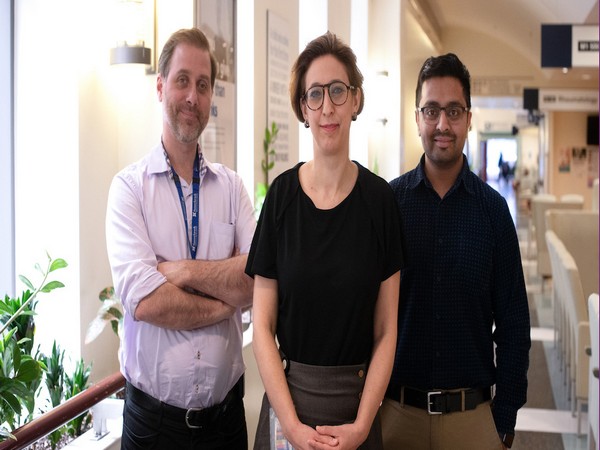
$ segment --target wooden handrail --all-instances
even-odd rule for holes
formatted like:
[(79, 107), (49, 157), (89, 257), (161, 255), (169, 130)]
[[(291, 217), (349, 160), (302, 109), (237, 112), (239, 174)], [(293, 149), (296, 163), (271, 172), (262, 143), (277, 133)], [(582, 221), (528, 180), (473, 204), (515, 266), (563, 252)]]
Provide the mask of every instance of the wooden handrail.
[(125, 386), (125, 380), (121, 373), (119, 372), (109, 376), (63, 403), (30, 422), (11, 432), (16, 438), (16, 440), (10, 439), (0, 443), (0, 450), (20, 450), (42, 438), (66, 423), (88, 410), (93, 406), (121, 389)]

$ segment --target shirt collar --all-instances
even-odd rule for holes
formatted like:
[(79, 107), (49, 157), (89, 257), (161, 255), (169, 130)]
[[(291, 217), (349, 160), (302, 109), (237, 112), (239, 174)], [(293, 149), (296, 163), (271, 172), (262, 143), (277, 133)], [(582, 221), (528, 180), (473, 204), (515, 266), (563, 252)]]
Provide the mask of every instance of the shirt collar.
[[(152, 150), (149, 156), (148, 165), (148, 169), (150, 174), (158, 174), (162, 173), (169, 172), (170, 169), (168, 164), (164, 155), (164, 149), (162, 143), (159, 142)], [(213, 173), (217, 173), (217, 170), (214, 164), (208, 161), (203, 154), (203, 162), (202, 166), (201, 179), (208, 172)]]
[[(461, 183), (464, 186), (466, 191), (471, 194), (475, 193), (474, 186), (475, 180), (468, 176), (471, 171), (467, 162), (467, 158), (463, 155), (463, 164), (458, 176), (449, 192), (456, 190)], [(431, 182), (427, 179), (424, 168), (425, 162), (425, 154), (423, 154), (417, 167), (414, 173), (414, 177), (409, 184), (408, 188), (413, 189), (422, 183), (429, 188), (432, 188)]]

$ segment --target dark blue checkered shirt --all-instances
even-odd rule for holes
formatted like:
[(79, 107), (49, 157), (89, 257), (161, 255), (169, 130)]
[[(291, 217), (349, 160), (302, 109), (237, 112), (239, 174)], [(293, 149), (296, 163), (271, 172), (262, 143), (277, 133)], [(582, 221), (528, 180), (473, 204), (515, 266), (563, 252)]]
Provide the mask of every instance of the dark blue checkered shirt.
[(518, 409), (526, 402), (528, 359), (530, 344), (530, 319), (518, 241), (514, 224), (505, 199), (471, 172), (464, 157), (462, 170), (453, 186), (441, 200), (425, 176), (423, 156), (417, 168), (390, 182), (403, 219), (406, 262), (401, 279), (397, 350), (389, 392), (405, 386), (428, 390), (497, 386), (492, 410), (498, 432), (513, 432)]

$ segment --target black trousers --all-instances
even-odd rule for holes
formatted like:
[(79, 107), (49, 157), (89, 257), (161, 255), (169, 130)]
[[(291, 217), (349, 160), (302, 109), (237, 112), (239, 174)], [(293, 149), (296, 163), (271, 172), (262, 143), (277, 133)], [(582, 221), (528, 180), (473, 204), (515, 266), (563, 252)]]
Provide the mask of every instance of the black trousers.
[(248, 450), (248, 441), (244, 407), (242, 395), (234, 388), (223, 403), (212, 408), (209, 414), (189, 415), (189, 427), (185, 419), (185, 410), (166, 405), (142, 392), (128, 383), (126, 389), (126, 395), (123, 416), (123, 427), (121, 445), (121, 450), (174, 450), (185, 449), (194, 450), (198, 449), (217, 450)]

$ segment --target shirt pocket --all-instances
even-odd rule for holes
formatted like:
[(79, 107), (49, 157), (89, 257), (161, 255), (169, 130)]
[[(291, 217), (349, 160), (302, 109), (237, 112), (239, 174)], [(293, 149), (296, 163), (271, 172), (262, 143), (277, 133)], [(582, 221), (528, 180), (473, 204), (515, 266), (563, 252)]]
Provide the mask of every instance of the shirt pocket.
[(214, 222), (211, 225), (209, 243), (207, 254), (207, 259), (212, 260), (223, 259), (231, 257), (234, 251), (235, 235), (235, 225), (226, 223)]

